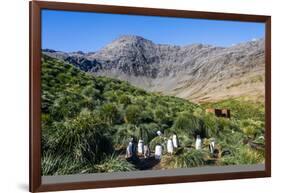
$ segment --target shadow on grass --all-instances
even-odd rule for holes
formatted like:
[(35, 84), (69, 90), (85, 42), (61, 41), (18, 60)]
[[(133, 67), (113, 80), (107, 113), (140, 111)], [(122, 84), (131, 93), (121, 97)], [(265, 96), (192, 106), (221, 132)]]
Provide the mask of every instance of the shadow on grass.
[(127, 158), (127, 162), (128, 161), (134, 165), (135, 165), (135, 168), (139, 170), (149, 170), (154, 168), (152, 167), (154, 167), (161, 161), (156, 159), (155, 160), (154, 155), (152, 158), (152, 156), (148, 158), (140, 157), (135, 157), (134, 159), (130, 159), (128, 160)]

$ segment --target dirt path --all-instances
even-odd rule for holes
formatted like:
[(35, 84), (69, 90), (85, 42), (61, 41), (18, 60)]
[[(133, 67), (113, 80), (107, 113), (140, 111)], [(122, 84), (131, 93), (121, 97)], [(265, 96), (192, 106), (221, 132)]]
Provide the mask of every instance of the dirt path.
[(150, 156), (149, 158), (139, 157), (139, 162), (135, 164), (135, 167), (140, 170), (150, 170), (154, 168), (158, 165), (159, 165), (160, 161), (161, 160), (157, 160), (153, 157), (155, 156)]
[(136, 169), (141, 170), (149, 170), (157, 168), (158, 170), (160, 167), (160, 160), (155, 159), (154, 155), (149, 156), (151, 157), (145, 158), (142, 156), (138, 156), (138, 157), (126, 159), (125, 156), (126, 155), (121, 155), (122, 159), (125, 159), (134, 165)]

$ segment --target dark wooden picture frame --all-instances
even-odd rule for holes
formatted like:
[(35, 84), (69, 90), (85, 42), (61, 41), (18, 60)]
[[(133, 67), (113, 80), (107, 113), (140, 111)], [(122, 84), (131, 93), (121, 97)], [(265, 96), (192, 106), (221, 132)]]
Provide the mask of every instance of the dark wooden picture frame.
[[(99, 188), (142, 185), (174, 183), (202, 181), (220, 180), (235, 179), (250, 178), (271, 177), (271, 16), (236, 14), (190, 11), (161, 9), (147, 8), (99, 5), (55, 2), (29, 1), (30, 9), (30, 148), (30, 192), (45, 191), (72, 190), (77, 189)], [(236, 21), (258, 22), (265, 23), (265, 81), (265, 167), (265, 171), (257, 171), (209, 174), (197, 175), (191, 175), (173, 177), (169, 176), (155, 177), (121, 180), (110, 180), (94, 182), (79, 182), (71, 183), (41, 184), (41, 122), (40, 118), (41, 108), (41, 24), (41, 9), (61, 10), (90, 12), (109, 13), (154, 16), (164, 16), (186, 18), (209, 19)]]

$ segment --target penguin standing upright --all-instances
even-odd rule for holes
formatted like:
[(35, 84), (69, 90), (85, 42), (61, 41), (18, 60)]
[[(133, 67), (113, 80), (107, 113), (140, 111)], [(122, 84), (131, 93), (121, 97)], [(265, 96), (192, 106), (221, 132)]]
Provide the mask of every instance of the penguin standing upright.
[(162, 156), (162, 150), (163, 152), (162, 146), (158, 144), (158, 145), (155, 146), (155, 158), (156, 160), (160, 160)]
[(158, 136), (162, 136), (162, 132), (159, 130), (156, 132)]
[(173, 153), (174, 149), (173, 143), (172, 139), (168, 139), (167, 144), (167, 152), (171, 154)]
[(144, 153), (144, 141), (140, 139), (138, 143), (138, 147), (137, 150), (139, 155), (143, 155)]
[(126, 158), (130, 158), (133, 154), (133, 143), (131, 142), (130, 141), (126, 149)]
[(144, 145), (144, 156), (145, 158), (149, 158), (150, 156), (150, 150), (148, 145)]
[(178, 148), (179, 146), (179, 144), (178, 139), (176, 134), (173, 134), (172, 139), (173, 144), (174, 148)]
[(136, 146), (133, 136), (131, 139), (130, 137), (129, 143), (126, 149), (126, 158), (128, 158), (135, 157), (136, 153)]
[(195, 148), (196, 150), (200, 150), (202, 145), (202, 141), (200, 135), (197, 135), (195, 144)]

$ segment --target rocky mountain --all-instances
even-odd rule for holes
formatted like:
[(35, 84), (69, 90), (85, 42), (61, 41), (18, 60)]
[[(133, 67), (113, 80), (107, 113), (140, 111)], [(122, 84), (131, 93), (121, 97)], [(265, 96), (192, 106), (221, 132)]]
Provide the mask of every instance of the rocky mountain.
[(230, 47), (218, 47), (210, 45), (196, 44), (181, 46), (156, 44), (151, 41), (138, 36), (122, 36), (100, 50), (96, 52), (83, 53), (82, 51), (68, 53), (47, 49), (43, 50), (44, 54), (70, 63), (84, 71), (90, 72), (99, 76), (105, 76), (118, 79), (125, 80), (138, 87), (143, 88), (149, 91), (158, 92), (167, 95), (172, 95), (190, 100), (196, 102), (202, 102), (217, 101), (230, 98), (243, 98), (251, 100), (262, 100), (264, 95), (264, 75), (265, 71), (264, 50), (264, 39), (261, 39), (238, 44)]

